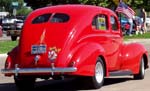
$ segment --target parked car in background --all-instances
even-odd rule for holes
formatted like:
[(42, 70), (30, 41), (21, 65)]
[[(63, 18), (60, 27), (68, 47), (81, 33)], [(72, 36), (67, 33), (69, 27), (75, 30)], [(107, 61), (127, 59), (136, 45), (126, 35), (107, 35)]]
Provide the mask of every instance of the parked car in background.
[(28, 88), (33, 88), (36, 78), (40, 78), (44, 79), (53, 78), (52, 80), (57, 80), (76, 77), (80, 82), (77, 84), (85, 85), (92, 88), (99, 88), (103, 85), (105, 77), (123, 74), (132, 76), (136, 79), (144, 79), (145, 73), (145, 69), (148, 68), (148, 53), (144, 46), (138, 43), (134, 43), (126, 44), (123, 43), (123, 37), (119, 22), (118, 17), (114, 12), (109, 9), (101, 7), (88, 5), (60, 5), (56, 6), (52, 6), (39, 9), (32, 12), (27, 18), (24, 24), (20, 38), (19, 45), (9, 52), (5, 64), (5, 68), (0, 71), (7, 76), (14, 76), (14, 80), (17, 87), (24, 90)]
[[(136, 16), (134, 16), (133, 23), (132, 35), (133, 34), (138, 34), (138, 32), (142, 34), (143, 30), (142, 21), (140, 17)], [(119, 18), (121, 22), (119, 23), (121, 23), (121, 27), (124, 35), (128, 34), (130, 28), (130, 24), (127, 18), (126, 17), (122, 17), (120, 18), (119, 16)]]
[(14, 28), (13, 29), (7, 30), (7, 36), (11, 36), (11, 40), (14, 41), (16, 40), (18, 36), (20, 36), (21, 31), (24, 23), (23, 20), (16, 20), (16, 22), (15, 20), (13, 24)]
[(7, 32), (7, 36), (11, 36), (11, 40), (14, 41), (16, 40), (19, 35), (20, 37), (21, 30), (24, 23), (24, 21), (16, 18), (6, 17), (8, 18), (4, 18), (2, 21), (2, 22), (3, 31), (5, 31)]
[(14, 23), (17, 25), (15, 25), (17, 30), (21, 30), (23, 26), (24, 22), (23, 20), (18, 20)]
[(14, 18), (4, 18), (2, 21), (2, 26), (4, 31), (11, 30), (11, 29), (15, 29), (14, 22), (18, 19)]
[(128, 24), (128, 19), (125, 17), (119, 17), (119, 20), (120, 22), (123, 35), (126, 35), (126, 24)]
[(2, 30), (2, 26), (0, 26), (0, 36), (1, 38), (3, 33)]
[(121, 25), (124, 25), (128, 23), (128, 19), (125, 17), (119, 17), (119, 18), (121, 21)]

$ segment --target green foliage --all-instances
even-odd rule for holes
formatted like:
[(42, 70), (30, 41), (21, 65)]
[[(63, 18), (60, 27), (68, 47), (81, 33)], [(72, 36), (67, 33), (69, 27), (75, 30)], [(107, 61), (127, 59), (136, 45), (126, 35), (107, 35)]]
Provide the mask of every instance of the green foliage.
[[(116, 8), (116, 6), (113, 1), (114, 0), (24, 0), (27, 4), (27, 5), (32, 7), (34, 9), (47, 6), (47, 5), (51, 5), (66, 4), (87, 4), (100, 6), (105, 7), (115, 6)], [(136, 9), (140, 7), (138, 6), (143, 7), (148, 11), (149, 9), (150, 11), (149, 3), (150, 5), (150, 0), (128, 0), (127, 4), (128, 4), (135, 8)]]
[(25, 7), (20, 8), (22, 9), (17, 10), (17, 15), (22, 15), (27, 16), (32, 10), (32, 9)]
[(31, 0), (24, 0), (27, 4), (27, 5), (32, 7), (34, 9), (47, 6), (47, 5), (51, 5), (66, 4), (83, 4), (94, 5), (106, 7), (110, 5), (112, 3), (108, 3), (113, 1), (109, 0), (33, 0), (35, 1)]
[[(11, 13), (12, 15), (13, 11), (12, 2), (14, 2), (18, 1), (19, 5), (17, 8), (17, 14), (21, 15), (24, 14), (22, 15), (27, 15), (28, 12), (30, 12), (30, 10), (24, 8), (24, 1), (26, 2), (28, 6), (30, 6), (34, 9), (35, 9), (47, 6), (47, 5), (51, 5), (66, 4), (82, 4), (95, 5), (99, 6), (113, 8), (118, 6), (114, 4), (113, 0), (0, 0), (0, 11), (7, 11)], [(150, 11), (150, 6), (149, 8), (150, 2), (150, 0), (128, 0), (127, 4), (131, 5), (134, 9), (141, 8), (139, 7), (144, 7), (146, 11)]]
[(11, 4), (13, 0), (0, 0), (0, 10), (3, 11), (11, 11), (12, 9), (11, 8)]
[(0, 41), (0, 55), (2, 53), (6, 53), (12, 50), (12, 48), (13, 48), (18, 45), (18, 41)]
[(128, 35), (124, 36), (124, 39), (150, 39), (150, 32), (146, 32), (145, 34), (141, 34), (130, 36), (126, 36)]
[[(16, 8), (16, 9), (20, 11), (18, 11), (19, 12), (21, 11), (19, 9), (23, 9), (26, 13), (28, 11), (25, 11), (24, 6), (24, 0), (0, 0), (0, 11), (5, 11), (10, 12), (11, 15), (13, 13), (13, 9)], [(12, 6), (12, 2), (18, 2), (18, 7), (16, 7)]]
[(17, 8), (19, 9), (23, 7), (24, 5), (24, 0), (17, 0), (19, 4), (19, 6)]
[(131, 6), (135, 7), (135, 9), (141, 8), (141, 7), (145, 8), (146, 11), (150, 11), (150, 6), (149, 8), (150, 2), (150, 0), (129, 0), (133, 2), (130, 3)]

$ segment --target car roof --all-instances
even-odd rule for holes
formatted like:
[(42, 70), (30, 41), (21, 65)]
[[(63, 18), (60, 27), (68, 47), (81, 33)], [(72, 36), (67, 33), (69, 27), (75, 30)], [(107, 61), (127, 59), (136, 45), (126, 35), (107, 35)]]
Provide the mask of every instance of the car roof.
[(72, 15), (70, 14), (74, 15), (77, 14), (79, 16), (85, 14), (90, 14), (88, 15), (93, 14), (97, 12), (104, 11), (115, 13), (113, 12), (109, 9), (97, 6), (91, 5), (87, 5), (73, 4), (69, 4), (67, 5), (62, 5), (50, 6), (42, 8), (40, 8), (32, 12), (33, 17), (35, 17), (35, 15), (40, 15), (46, 13), (56, 13), (56, 12), (69, 14)]

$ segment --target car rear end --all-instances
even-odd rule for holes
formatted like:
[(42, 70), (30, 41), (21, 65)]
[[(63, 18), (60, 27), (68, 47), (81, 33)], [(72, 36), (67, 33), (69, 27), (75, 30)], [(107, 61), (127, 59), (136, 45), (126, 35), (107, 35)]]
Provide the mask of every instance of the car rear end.
[[(75, 72), (78, 69), (75, 67), (70, 66), (72, 65), (69, 60), (70, 60), (68, 56), (69, 50), (66, 46), (70, 46), (66, 44), (68, 44), (68, 37), (70, 40), (70, 31), (72, 31), (72, 25), (68, 26), (71, 20), (70, 17), (71, 16), (67, 13), (62, 12), (58, 13), (52, 12), (47, 12), (47, 9), (44, 9), (42, 13), (39, 11), (37, 12), (33, 12), (27, 19), (24, 25), (22, 33), (20, 39), (17, 55), (19, 57), (17, 57), (12, 60), (14, 65), (13, 66), (12, 68), (7, 69), (3, 70), (3, 74), (4, 73), (7, 75), (17, 75), (15, 76), (22, 75), (44, 75), (42, 74), (49, 75), (58, 74)], [(9, 64), (9, 62), (5, 64)]]

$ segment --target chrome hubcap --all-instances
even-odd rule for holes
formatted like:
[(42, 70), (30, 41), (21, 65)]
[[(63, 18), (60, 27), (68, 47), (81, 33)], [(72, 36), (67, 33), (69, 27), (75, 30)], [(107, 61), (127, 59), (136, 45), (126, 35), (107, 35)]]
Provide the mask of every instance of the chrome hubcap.
[(142, 70), (141, 68), (143, 76), (145, 73), (144, 62), (143, 57), (142, 59), (141, 62), (142, 60), (141, 64), (142, 68), (141, 66)]
[(103, 67), (101, 63), (99, 61), (96, 65), (95, 72), (95, 77), (97, 82), (100, 83), (103, 81), (104, 73)]

